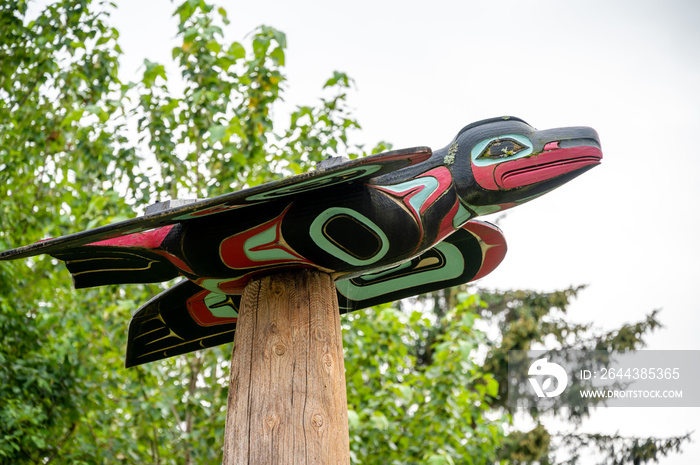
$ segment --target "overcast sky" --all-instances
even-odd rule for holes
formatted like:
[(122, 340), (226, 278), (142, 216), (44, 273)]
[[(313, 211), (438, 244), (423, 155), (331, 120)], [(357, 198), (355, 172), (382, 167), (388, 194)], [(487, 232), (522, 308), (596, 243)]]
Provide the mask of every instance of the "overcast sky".
[[(260, 23), (285, 31), (288, 39), (286, 104), (276, 109), (279, 117), (292, 106), (315, 102), (326, 79), (336, 70), (346, 71), (358, 84), (349, 99), (364, 130), (355, 139), (370, 145), (385, 139), (398, 148), (426, 145), (436, 149), (447, 145), (462, 126), (474, 121), (498, 115), (517, 115), (539, 129), (577, 125), (591, 126), (599, 132), (604, 154), (603, 164), (550, 194), (511, 211), (500, 223), (509, 244), (508, 256), (498, 269), (479, 283), (485, 287), (553, 290), (580, 284), (590, 285), (574, 305), (572, 319), (583, 322), (592, 321), (606, 330), (641, 319), (653, 309), (662, 308), (660, 318), (666, 327), (649, 338), (649, 350), (700, 349), (700, 305), (697, 298), (700, 274), (699, 220), (700, 126), (700, 2), (690, 1), (396, 1), (386, 2), (359, 0), (349, 2), (268, 0), (259, 2), (222, 2), (233, 22), (226, 30), (228, 40), (240, 40)], [(120, 43), (125, 52), (122, 79), (134, 80), (144, 58), (168, 63), (177, 24), (170, 16), (174, 8), (169, 1), (121, 0), (114, 20), (121, 33)], [(598, 411), (586, 430), (631, 435), (678, 435), (698, 428), (700, 409), (617, 408)], [(662, 460), (664, 464), (700, 463), (700, 448), (696, 441), (684, 455)]]

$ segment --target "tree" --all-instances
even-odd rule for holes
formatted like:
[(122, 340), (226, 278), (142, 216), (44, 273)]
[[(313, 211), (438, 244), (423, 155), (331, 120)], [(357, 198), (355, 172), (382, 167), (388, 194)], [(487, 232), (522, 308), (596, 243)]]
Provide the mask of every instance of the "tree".
[[(269, 110), (280, 95), (286, 43), (284, 34), (268, 26), (257, 29), (247, 43), (223, 43), (221, 26), (227, 22), (226, 12), (199, 1), (187, 1), (178, 7), (180, 45), (172, 51), (186, 85), (183, 94), (171, 94), (163, 65), (147, 62), (140, 82), (121, 83), (117, 75), (119, 59), (118, 32), (107, 24), (111, 6), (84, 1), (57, 1), (30, 22), (25, 1), (5, 2), (0, 9), (0, 185), (4, 191), (0, 201), (0, 245), (1, 249), (131, 217), (131, 205), (182, 195), (211, 196), (307, 169), (311, 163), (339, 150), (357, 152), (360, 148), (347, 144), (347, 133), (358, 126), (345, 111), (345, 93), (352, 83), (346, 75), (337, 72), (325, 83), (326, 95), (319, 104), (299, 107), (284, 130), (274, 129)], [(46, 256), (20, 263), (3, 263), (0, 267), (0, 322), (2, 326), (0, 400), (0, 463), (134, 463), (206, 463), (220, 459), (230, 347), (223, 347), (132, 370), (123, 369), (123, 351), (130, 312), (161, 290), (161, 286), (110, 287), (73, 292), (62, 264)], [(137, 121), (137, 135), (128, 130), (129, 121)]]
[(574, 432), (564, 435), (549, 432), (540, 420), (554, 416), (576, 426), (594, 411), (594, 404), (573, 405), (568, 409), (529, 412), (537, 424), (530, 432), (513, 429), (512, 411), (506, 404), (508, 367), (507, 356), (508, 350), (529, 350), (539, 343), (552, 349), (607, 350), (635, 350), (644, 346), (644, 336), (660, 326), (656, 310), (641, 321), (607, 332), (598, 331), (591, 324), (579, 325), (566, 322), (567, 307), (583, 287), (547, 293), (520, 290), (508, 291), (491, 291), (467, 285), (417, 297), (399, 307), (365, 310), (373, 315), (347, 316), (352, 323), (344, 326), (351, 428), (351, 446), (359, 463), (506, 463), (575, 464), (592, 452), (601, 454), (601, 463), (630, 464), (657, 462), (659, 458), (680, 450), (690, 435), (667, 438), (639, 438)]
[[(360, 127), (346, 107), (352, 79), (338, 71), (325, 81), (320, 102), (295, 109), (282, 129), (270, 114), (283, 93), (286, 38), (282, 32), (264, 25), (242, 42), (226, 42), (223, 31), (228, 22), (227, 12), (200, 0), (187, 0), (177, 7), (179, 41), (172, 54), (185, 86), (183, 92), (173, 93), (163, 64), (146, 61), (139, 82), (120, 82), (118, 32), (108, 24), (113, 5), (82, 0), (58, 0), (30, 22), (25, 0), (6, 0), (0, 7), (0, 246), (7, 248), (132, 217), (131, 206), (182, 196), (212, 196), (308, 170), (313, 163), (333, 154), (365, 155), (364, 148), (350, 142), (351, 133)], [(224, 346), (126, 370), (122, 364), (129, 313), (163, 288), (156, 285), (113, 286), (74, 292), (62, 264), (47, 256), (0, 266), (0, 463), (210, 463), (220, 460), (231, 347)], [(504, 355), (508, 349), (525, 348), (552, 333), (562, 345), (570, 334), (590, 336), (587, 347), (638, 348), (647, 332), (659, 325), (654, 313), (645, 321), (608, 334), (593, 334), (588, 326), (570, 326), (562, 317), (577, 288), (547, 295), (523, 291), (485, 292), (467, 286), (345, 316), (344, 322), (352, 455), (357, 463), (550, 463), (554, 445), (617, 443), (615, 463), (640, 463), (677, 449), (685, 438), (666, 440), (571, 436), (555, 439), (541, 425), (529, 432), (512, 432), (510, 413), (502, 406)], [(485, 320), (500, 327), (500, 336), (491, 340), (477, 326)], [(372, 152), (388, 148), (382, 142)]]

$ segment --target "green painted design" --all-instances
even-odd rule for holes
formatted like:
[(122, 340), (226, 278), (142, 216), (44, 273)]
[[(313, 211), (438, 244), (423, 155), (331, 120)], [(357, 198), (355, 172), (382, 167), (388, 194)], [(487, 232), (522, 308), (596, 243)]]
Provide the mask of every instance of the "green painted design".
[[(312, 223), (309, 230), (310, 236), (319, 247), (327, 252), (351, 265), (358, 266), (370, 265), (383, 258), (389, 248), (389, 242), (387, 237), (383, 231), (373, 222), (363, 215), (351, 209), (342, 207), (332, 207), (321, 213)], [(371, 230), (377, 237), (381, 245), (377, 253), (371, 257), (366, 259), (361, 259), (350, 254), (328, 239), (324, 233), (324, 227), (329, 220), (340, 215), (350, 216)]]
[[(506, 208), (501, 205), (495, 205), (477, 206), (466, 203), (469, 208), (479, 216), (482, 216), (498, 212)], [(514, 204), (519, 205), (527, 202), (539, 197), (557, 188), (555, 187), (538, 194), (520, 199)]]
[(201, 279), (197, 281), (197, 285), (216, 294), (223, 295), (227, 295), (219, 288), (219, 284), (231, 281), (231, 278), (226, 279), (204, 278), (206, 279)]
[(502, 210), (502, 207), (499, 205), (476, 206), (470, 204), (467, 204), (469, 208), (471, 208), (477, 215), (481, 216), (491, 214)]
[(367, 274), (362, 274), (362, 279), (368, 281), (375, 280), (388, 275), (392, 274), (410, 267), (412, 262), (408, 261), (398, 265), (393, 265), (381, 271), (375, 273)]
[(472, 216), (471, 212), (465, 208), (463, 204), (460, 201), (459, 205), (458, 210), (453, 219), (453, 228), (457, 229), (461, 228)]
[(423, 188), (409, 199), (410, 204), (416, 212), (420, 212), (421, 207), (427, 200), (439, 187), (439, 181), (435, 178), (431, 176), (422, 176), (422, 177), (398, 184), (390, 186), (380, 186), (385, 190), (400, 194), (414, 188), (419, 187)]
[(255, 261), (286, 260), (294, 260), (299, 258), (279, 247), (275, 246), (277, 239), (277, 231), (278, 225), (277, 223), (269, 228), (249, 238), (245, 241), (243, 246), (244, 252), (249, 259)]
[[(531, 155), (533, 151), (532, 146), (532, 142), (525, 136), (517, 134), (509, 134), (484, 140), (474, 146), (471, 152), (471, 158), (473, 163), (477, 166), (483, 167), (498, 164), (507, 161), (525, 157)], [(528, 148), (511, 156), (494, 159), (488, 159), (478, 158), (484, 151), (488, 145), (495, 141), (511, 139)]]
[(212, 314), (214, 316), (218, 318), (238, 318), (238, 313), (235, 308), (230, 296), (223, 296), (220, 294), (210, 293), (204, 299), (204, 303)]
[(443, 267), (407, 275), (394, 279), (386, 279), (377, 283), (360, 286), (356, 285), (351, 279), (337, 281), (336, 286), (339, 292), (350, 300), (357, 301), (367, 300), (403, 289), (422, 286), (431, 283), (446, 281), (459, 277), (463, 273), (465, 265), (463, 256), (459, 249), (453, 244), (443, 242), (436, 245), (434, 249), (440, 252), (444, 257), (446, 263)]

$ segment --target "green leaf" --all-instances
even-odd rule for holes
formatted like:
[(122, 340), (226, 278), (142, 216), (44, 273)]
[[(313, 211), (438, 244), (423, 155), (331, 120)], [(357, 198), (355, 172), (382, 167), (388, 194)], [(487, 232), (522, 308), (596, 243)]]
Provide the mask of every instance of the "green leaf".
[(69, 127), (72, 122), (77, 121), (81, 118), (84, 112), (84, 108), (76, 108), (78, 109), (71, 110), (66, 116), (61, 123), (61, 125), (67, 127), (68, 125)]
[(213, 125), (208, 128), (209, 134), (209, 139), (212, 143), (223, 139), (226, 135), (227, 126), (223, 125)]
[(454, 465), (454, 460), (450, 456), (446, 455), (437, 455), (433, 454), (427, 457), (426, 462), (429, 465)]
[(41, 437), (37, 436), (32, 436), (31, 439), (34, 444), (38, 449), (42, 449), (46, 448), (46, 444), (45, 440)]
[(145, 58), (144, 62), (146, 69), (143, 76), (142, 83), (147, 87), (152, 87), (158, 77), (160, 77), (164, 80), (167, 80), (165, 69), (164, 65), (152, 62)]
[(487, 381), (486, 388), (486, 394), (492, 397), (496, 397), (498, 394), (499, 387), (499, 383), (494, 379), (490, 376)]
[(226, 25), (230, 24), (230, 20), (229, 20), (227, 12), (223, 7), (219, 7), (218, 10), (217, 10), (222, 19), (222, 20)]
[(190, 1), (188, 0), (181, 4), (175, 11), (174, 15), (179, 15), (181, 25), (185, 23), (194, 13), (196, 9), (197, 2)]
[(103, 111), (101, 107), (98, 105), (88, 105), (83, 109), (88, 112), (96, 115), (102, 112)]
[(246, 53), (245, 48), (241, 44), (237, 42), (233, 42), (229, 48), (228, 54), (233, 57), (234, 60), (245, 58)]
[(382, 430), (385, 430), (389, 428), (389, 421), (383, 413), (374, 411), (370, 419), (370, 420), (374, 428)]
[(359, 427), (360, 421), (359, 416), (356, 411), (352, 410), (353, 409), (348, 409), (348, 414), (349, 428), (352, 430), (356, 429)]
[(325, 88), (334, 86), (340, 84), (340, 86), (345, 88), (349, 87), (351, 81), (347, 74), (342, 72), (334, 71), (333, 77), (327, 80), (323, 87)]
[(224, 71), (228, 71), (229, 68), (235, 64), (235, 60), (232, 59), (227, 56), (222, 56), (217, 59), (216, 64)]
[(191, 26), (185, 30), (183, 36), (183, 40), (185, 43), (192, 42), (199, 34), (199, 27), (197, 26)]
[(215, 53), (219, 53), (221, 49), (221, 45), (216, 41), (212, 40), (208, 42), (207, 41), (206, 48), (209, 50)]
[(270, 53), (270, 57), (272, 58), (274, 63), (278, 66), (284, 66), (285, 64), (285, 55), (284, 51), (281, 47), (277, 47)]

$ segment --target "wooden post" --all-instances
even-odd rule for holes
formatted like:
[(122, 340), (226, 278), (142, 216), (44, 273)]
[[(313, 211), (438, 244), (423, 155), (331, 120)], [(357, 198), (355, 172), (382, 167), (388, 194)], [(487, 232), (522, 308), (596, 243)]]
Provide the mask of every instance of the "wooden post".
[(233, 350), (224, 449), (223, 465), (320, 464), (350, 464), (346, 389), (341, 330), (335, 286), (329, 275), (316, 271), (303, 270), (278, 274), (250, 281), (243, 294)]

